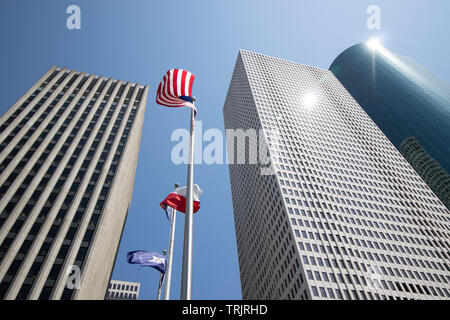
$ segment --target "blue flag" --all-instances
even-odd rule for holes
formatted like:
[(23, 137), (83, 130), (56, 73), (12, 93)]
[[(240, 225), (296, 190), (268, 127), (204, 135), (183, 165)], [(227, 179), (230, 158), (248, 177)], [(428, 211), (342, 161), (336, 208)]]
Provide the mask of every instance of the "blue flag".
[(165, 273), (166, 269), (166, 260), (165, 256), (159, 253), (149, 251), (138, 250), (132, 251), (127, 253), (127, 259), (128, 263), (133, 264), (139, 264), (142, 266), (147, 266), (152, 267), (158, 270), (162, 273)]

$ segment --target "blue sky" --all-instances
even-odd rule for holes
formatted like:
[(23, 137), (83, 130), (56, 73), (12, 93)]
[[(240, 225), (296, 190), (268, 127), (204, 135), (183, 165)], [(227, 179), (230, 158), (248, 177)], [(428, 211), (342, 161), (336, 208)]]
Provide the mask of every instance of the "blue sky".
[[(168, 246), (169, 224), (158, 204), (172, 189), (175, 182), (186, 185), (186, 166), (171, 163), (171, 149), (176, 143), (169, 140), (174, 129), (189, 127), (189, 110), (164, 108), (154, 104), (156, 89), (164, 73), (171, 68), (185, 68), (196, 75), (193, 92), (197, 98), (198, 120), (202, 120), (203, 132), (211, 127), (223, 130), (222, 110), (237, 55), (241, 48), (327, 69), (337, 55), (348, 47), (376, 36), (393, 52), (406, 55), (414, 59), (448, 83), (450, 79), (450, 44), (448, 40), (450, 0), (405, 0), (289, 1), (285, 0), (195, 1), (101, 0), (89, 1), (43, 0), (39, 1), (3, 0), (0, 4), (0, 41), (1, 45), (0, 74), (0, 114), (2, 114), (53, 65), (149, 85), (150, 87), (132, 202), (112, 279), (142, 282), (140, 299), (155, 299), (159, 275), (159, 271), (128, 265), (125, 260), (126, 252), (139, 249), (161, 251)], [(195, 216), (193, 291), (193, 299), (241, 299), (240, 281), (228, 169), (226, 165), (202, 165), (195, 166), (195, 181), (204, 191), (201, 200), (201, 209)], [(180, 289), (184, 216), (178, 213), (171, 297), (178, 300)], [(81, 7), (81, 30), (69, 30), (66, 26), (66, 8), (73, 3)], [(368, 5), (378, 5), (381, 10), (381, 30), (369, 30), (366, 26)]]

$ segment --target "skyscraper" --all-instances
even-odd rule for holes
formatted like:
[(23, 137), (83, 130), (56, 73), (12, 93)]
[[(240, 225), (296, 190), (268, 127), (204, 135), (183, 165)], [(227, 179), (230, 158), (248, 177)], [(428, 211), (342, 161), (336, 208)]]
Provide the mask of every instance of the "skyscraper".
[[(243, 299), (450, 299), (449, 240), (450, 217), (446, 208), (331, 72), (264, 55), (241, 50), (238, 56), (223, 110), (227, 139), (227, 148)], [(261, 160), (254, 164), (248, 162), (254, 152), (263, 155), (268, 151), (272, 173)], [(260, 132), (260, 141), (255, 145), (255, 131)], [(246, 158), (241, 153), (245, 146), (247, 151)]]
[(0, 118), (0, 298), (8, 299), (104, 299), (131, 199), (145, 109), (148, 87), (119, 80), (53, 67)]
[(140, 287), (140, 283), (114, 280), (111, 280), (108, 289), (105, 299), (108, 300), (137, 300), (139, 295)]
[(431, 157), (414, 137), (408, 137), (400, 144), (400, 151), (405, 158), (418, 173), (447, 207), (450, 211), (450, 174), (448, 174), (436, 160)]
[[(450, 86), (432, 74), (416, 62), (407, 57), (393, 53), (375, 41), (371, 41), (353, 46), (341, 53), (333, 62), (330, 69), (347, 90), (395, 146), (400, 150), (400, 144), (409, 137), (414, 137), (429, 155), (437, 161), (443, 169), (450, 173)], [(434, 188), (440, 183), (427, 180), (422, 176), (436, 194), (439, 195), (443, 192)], [(415, 168), (420, 175), (421, 170)], [(450, 208), (450, 203), (445, 204)], [(446, 201), (441, 197), (441, 201)]]

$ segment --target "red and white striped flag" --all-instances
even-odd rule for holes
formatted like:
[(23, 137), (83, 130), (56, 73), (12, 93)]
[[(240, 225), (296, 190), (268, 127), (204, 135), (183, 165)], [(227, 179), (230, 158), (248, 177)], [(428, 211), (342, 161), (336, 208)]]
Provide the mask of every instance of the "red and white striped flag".
[(156, 103), (163, 106), (170, 107), (179, 107), (186, 106), (194, 109), (195, 114), (197, 112), (193, 103), (192, 92), (192, 88), (195, 77), (192, 73), (182, 69), (171, 69), (165, 74), (163, 79), (159, 85), (157, 92), (156, 99)]

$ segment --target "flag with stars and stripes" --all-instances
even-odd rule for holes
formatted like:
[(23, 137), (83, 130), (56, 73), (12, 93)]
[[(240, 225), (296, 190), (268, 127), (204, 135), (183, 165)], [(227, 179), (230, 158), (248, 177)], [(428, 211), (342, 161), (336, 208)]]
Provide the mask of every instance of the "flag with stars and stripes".
[(192, 73), (182, 69), (172, 69), (167, 71), (163, 79), (159, 85), (156, 96), (156, 103), (163, 106), (170, 107), (179, 107), (186, 106), (194, 109), (195, 114), (197, 112), (193, 103), (194, 100), (192, 96), (192, 88), (195, 77)]

